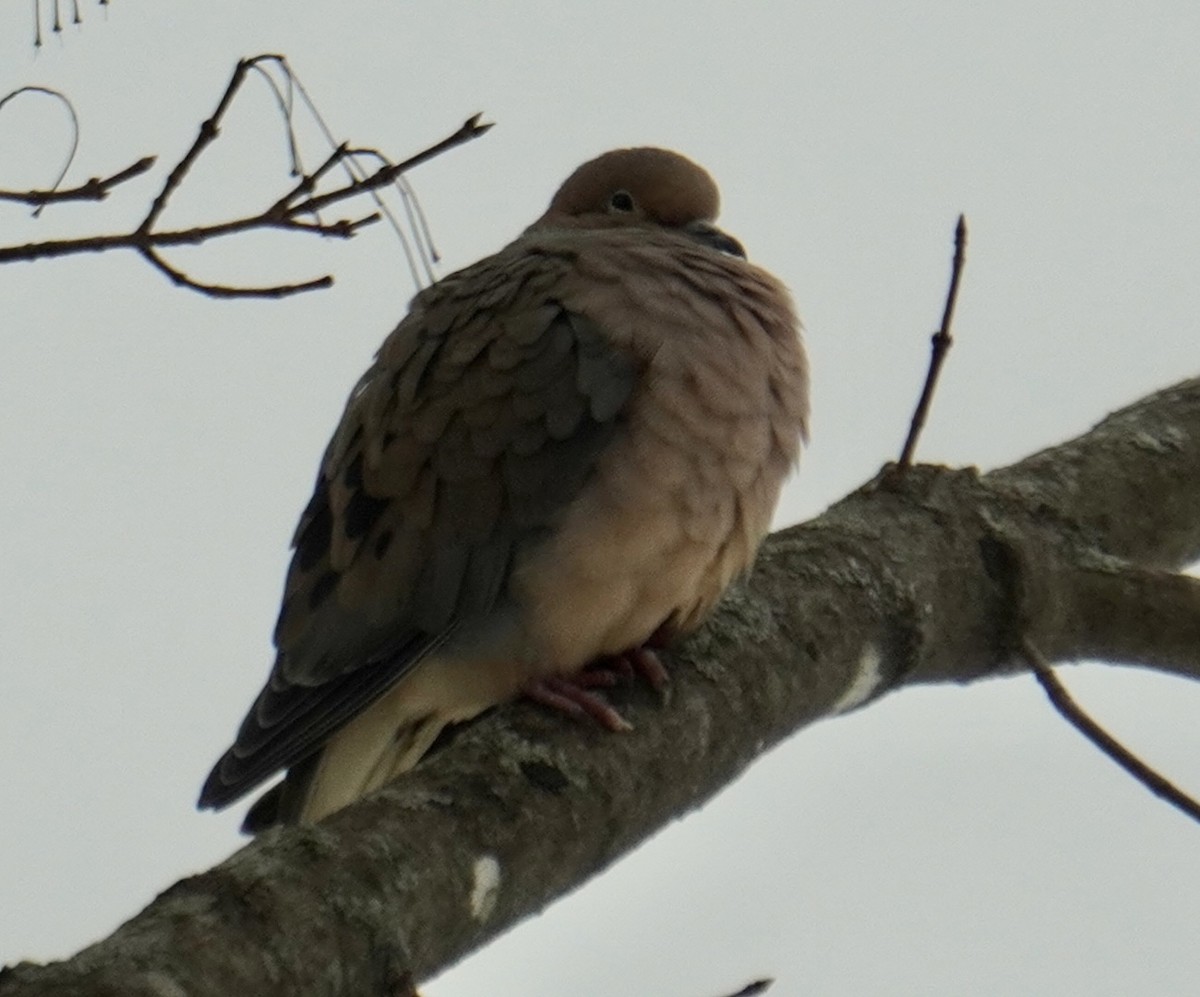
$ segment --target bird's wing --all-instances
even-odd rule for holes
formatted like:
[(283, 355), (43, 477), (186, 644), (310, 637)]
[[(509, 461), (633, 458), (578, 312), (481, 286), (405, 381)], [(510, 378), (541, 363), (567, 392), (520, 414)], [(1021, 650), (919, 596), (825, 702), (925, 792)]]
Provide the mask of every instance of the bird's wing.
[(382, 345), (375, 363), (355, 389), (323, 460), (312, 498), (300, 519), (275, 637), (278, 653), (271, 675), (229, 749), (213, 769), (201, 793), (201, 807), (228, 805), (279, 769), (301, 761), (449, 637), (460, 624), (486, 616), (501, 600), (514, 554), (522, 545), (545, 535), (580, 488), (618, 427), (635, 383), (637, 360), (617, 348), (597, 323), (561, 305), (554, 291), (571, 264), (568, 254), (523, 252), (518, 244), (418, 294), (410, 313)]

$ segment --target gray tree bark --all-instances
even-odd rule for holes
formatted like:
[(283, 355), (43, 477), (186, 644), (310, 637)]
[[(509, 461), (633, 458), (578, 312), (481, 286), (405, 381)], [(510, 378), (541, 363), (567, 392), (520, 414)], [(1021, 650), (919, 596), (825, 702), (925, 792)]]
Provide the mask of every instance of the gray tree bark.
[(620, 737), (518, 704), (492, 712), (394, 785), (318, 824), (270, 831), (209, 872), (179, 881), (108, 938), (57, 964), (19, 964), (0, 973), (2, 997), (168, 997), (402, 994), (591, 877), (667, 823), (706, 801), (771, 746), (816, 719), (857, 707), (908, 684), (974, 680), (1024, 669), (1018, 646), (1027, 639), (1054, 663), (1086, 658), (1138, 664), (1200, 679), (1200, 581), (1176, 572), (1200, 556), (1200, 377), (1159, 392), (1109, 417), (1083, 436), (991, 473), (919, 465), (900, 477), (886, 471), (811, 522), (779, 532), (767, 541), (751, 576), (726, 597), (709, 624), (668, 656), (674, 679), (667, 704), (640, 688), (616, 694), (635, 731)]

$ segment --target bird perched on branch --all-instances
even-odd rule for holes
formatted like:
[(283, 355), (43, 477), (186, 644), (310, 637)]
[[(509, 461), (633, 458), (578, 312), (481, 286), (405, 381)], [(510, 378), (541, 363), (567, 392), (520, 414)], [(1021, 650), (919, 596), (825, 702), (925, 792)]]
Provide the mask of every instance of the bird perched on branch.
[(750, 567), (807, 429), (807, 368), (790, 296), (777, 279), (748, 262), (738, 241), (714, 226), (720, 195), (709, 174), (679, 154), (654, 147), (615, 150), (582, 165), (561, 186), (544, 215), (505, 249), (421, 291), (354, 390), (323, 458), (312, 498), (300, 519), (275, 637), (278, 654), (266, 685), (201, 791), (200, 807), (222, 808), (285, 767), (288, 776), (251, 809), (247, 829), (326, 816), (413, 767), (444, 727), (523, 694), (619, 728), (622, 719), (589, 687), (587, 665), (683, 634), (699, 626), (730, 582)]

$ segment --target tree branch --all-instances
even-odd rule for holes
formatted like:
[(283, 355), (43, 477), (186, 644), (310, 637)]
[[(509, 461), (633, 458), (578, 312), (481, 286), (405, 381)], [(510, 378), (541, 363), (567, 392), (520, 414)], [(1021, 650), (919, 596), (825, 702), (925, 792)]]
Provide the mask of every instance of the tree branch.
[(1115, 591), (1093, 584), (1098, 563), (1127, 578), (1126, 564), (1151, 564), (1160, 574), (1200, 556), (1200, 378), (1159, 392), (1114, 415), (1075, 440), (993, 473), (914, 465), (899, 482), (882, 475), (812, 521), (769, 537), (750, 578), (726, 596), (711, 622), (672, 654), (674, 680), (669, 707), (644, 689), (618, 690), (620, 708), (636, 729), (616, 736), (517, 703), (490, 713), (392, 786), (313, 825), (271, 830), (209, 872), (177, 882), (113, 935), (62, 964), (17, 966), (0, 975), (2, 997), (53, 995), (280, 995), (311, 992), (320, 978), (326, 993), (376, 995), (437, 972), (594, 875), (671, 820), (704, 802), (771, 746), (817, 718), (849, 710), (909, 683), (973, 680), (1023, 669), (1022, 640), (1035, 644), (1051, 662), (1084, 654), (1195, 673), (1163, 655), (1180, 651), (1196, 624), (1193, 585), (1179, 585), (1175, 603), (1193, 617), (1165, 639), (1146, 626), (1132, 636), (1094, 625)]
[(72, 188), (20, 191), (0, 190), (0, 200), (9, 200), (40, 207), (46, 204), (66, 201), (89, 200), (104, 200), (113, 188), (149, 171), (157, 161), (155, 156), (145, 156), (121, 170), (107, 177), (90, 179), (84, 183)]
[[(269, 64), (280, 67), (289, 80), (299, 85), (284, 57), (267, 53), (239, 61), (212, 115), (201, 124), (195, 141), (171, 170), (142, 220), (133, 230), (120, 234), (52, 240), (0, 247), (0, 264), (120, 249), (133, 249), (175, 283), (214, 297), (278, 297), (330, 286), (334, 279), (328, 275), (305, 281), (261, 287), (235, 287), (198, 282), (166, 262), (159, 251), (172, 246), (198, 243), (251, 230), (278, 229), (339, 238), (351, 238), (359, 229), (380, 219), (378, 211), (359, 218), (328, 223), (320, 222), (319, 211), (364, 194), (374, 197), (379, 189), (397, 183), (405, 172), (453, 148), (480, 137), (493, 126), (476, 113), (449, 136), (398, 163), (388, 163), (366, 176), (353, 161), (361, 152), (341, 142), (313, 173), (302, 176), (290, 191), (257, 214), (181, 230), (160, 230), (157, 226), (172, 197), (206, 149), (219, 137), (222, 119), (250, 72)], [(146, 157), (108, 178), (91, 180), (75, 189), (40, 191), (0, 191), (0, 198), (37, 205), (66, 200), (102, 199), (117, 184), (149, 171), (155, 158)], [(317, 183), (338, 165), (349, 167), (353, 179), (329, 192), (315, 193)], [(296, 161), (295, 144), (289, 119), (289, 143)], [(284, 114), (290, 114), (290, 104), (279, 97)]]
[(1053, 670), (1033, 644), (1027, 641), (1022, 650), (1030, 664), (1031, 670), (1051, 702), (1062, 716), (1100, 750), (1156, 795), (1196, 821), (1200, 821), (1200, 804), (1128, 750), (1081, 709), (1055, 675)]
[(950, 282), (945, 302), (941, 325), (931, 338), (931, 356), (926, 379), (911, 421), (909, 429), (895, 470), (901, 473), (911, 465), (918, 441), (928, 415), (940, 373), (953, 342), (951, 327), (965, 261), (967, 237), (967, 228), (965, 216), (960, 214), (956, 225)]

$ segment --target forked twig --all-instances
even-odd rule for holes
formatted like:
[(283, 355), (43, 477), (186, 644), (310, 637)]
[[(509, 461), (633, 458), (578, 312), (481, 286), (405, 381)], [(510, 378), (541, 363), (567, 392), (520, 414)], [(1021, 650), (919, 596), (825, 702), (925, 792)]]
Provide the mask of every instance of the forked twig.
[[(313, 172), (302, 176), (289, 192), (258, 214), (223, 222), (167, 231), (156, 227), (170, 200), (200, 156), (218, 137), (223, 117), (249, 73), (270, 62), (281, 67), (315, 115), (317, 111), (281, 55), (264, 54), (239, 62), (212, 115), (202, 123), (195, 141), (170, 172), (143, 219), (134, 230), (121, 234), (54, 240), (0, 248), (0, 263), (26, 261), (120, 248), (133, 250), (175, 283), (215, 297), (279, 297), (330, 286), (334, 279), (328, 275), (300, 282), (257, 287), (235, 287), (197, 282), (165, 261), (159, 251), (170, 246), (198, 244), (211, 239), (255, 229), (277, 229), (345, 239), (384, 216), (396, 224), (376, 193), (380, 188), (399, 182), (406, 171), (487, 132), (491, 126), (476, 113), (451, 135), (399, 163), (388, 163), (368, 175), (354, 160), (363, 152), (341, 142)], [(100, 199), (114, 185), (149, 170), (154, 160), (148, 157), (108, 178), (92, 181), (70, 190), (10, 193), (8, 199), (38, 204), (55, 200)], [(318, 211), (366, 193), (375, 199), (379, 210), (358, 218), (325, 222)], [(316, 194), (316, 185), (339, 165), (349, 171), (352, 180), (331, 191)], [(284, 113), (290, 113), (292, 101), (268, 78)], [(289, 140), (297, 170), (299, 166), (289, 120)], [(332, 145), (332, 135), (318, 114), (317, 119)], [(407, 204), (412, 192), (402, 189)], [(408, 244), (404, 248), (413, 266)]]
[(1100, 750), (1153, 793), (1183, 812), (1194, 820), (1200, 821), (1200, 804), (1130, 752), (1083, 711), (1056, 677), (1052, 667), (1027, 637), (1021, 644), (1021, 651), (1049, 699), (1061, 715)]
[(938, 379), (946, 357), (953, 343), (951, 328), (961, 277), (965, 262), (967, 231), (965, 216), (960, 214), (955, 231), (955, 248), (953, 257), (951, 278), (940, 328), (931, 338), (931, 357), (926, 379), (919, 401), (912, 417), (909, 431), (895, 470), (901, 473), (911, 465), (919, 437), (927, 418)]
[(249, 59), (240, 60), (213, 114), (201, 124), (197, 138), (169, 174), (162, 188), (152, 203), (151, 207), (136, 231), (148, 236), (154, 224), (165, 209), (170, 198), (204, 150), (217, 138), (221, 121), (250, 70), (261, 62), (268, 61), (283, 62), (283, 56), (271, 54), (262, 54)]

